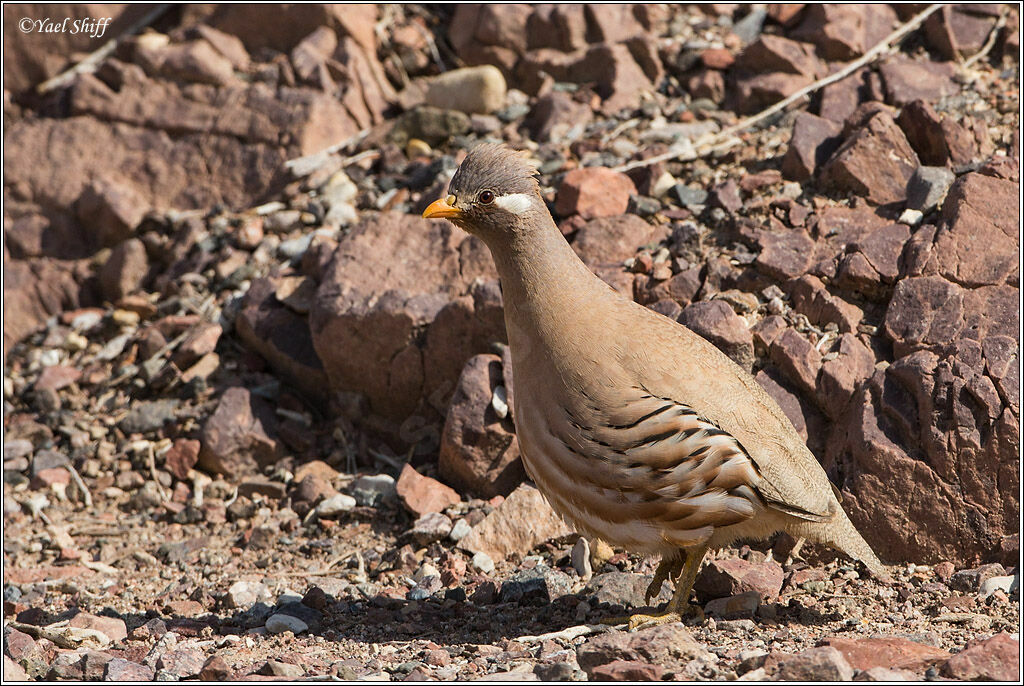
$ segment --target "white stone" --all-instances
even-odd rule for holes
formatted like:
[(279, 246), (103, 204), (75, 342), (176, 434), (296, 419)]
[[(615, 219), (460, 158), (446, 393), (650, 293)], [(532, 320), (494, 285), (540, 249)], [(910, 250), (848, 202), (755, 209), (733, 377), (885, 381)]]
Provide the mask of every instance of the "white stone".
[(468, 114), (479, 113), (489, 113), (504, 107), (506, 100), (507, 86), (502, 72), (492, 65), (483, 65), (449, 71), (429, 80), (426, 88), (425, 101), (429, 105), (445, 109), (461, 111)]
[(472, 567), (485, 574), (489, 574), (493, 572), (495, 568), (494, 563), (490, 556), (483, 552), (479, 552), (473, 555), (471, 562)]
[(324, 500), (317, 506), (316, 511), (317, 516), (323, 518), (331, 518), (352, 510), (357, 504), (355, 498), (346, 494), (338, 494)]
[(270, 616), (266, 622), (265, 627), (267, 631), (272, 634), (279, 634), (289, 630), (294, 634), (302, 633), (308, 629), (308, 625), (303, 621), (297, 617), (285, 614), (279, 613)]
[(584, 580), (588, 580), (592, 575), (592, 567), (590, 559), (590, 547), (589, 543), (585, 537), (580, 537), (573, 546), (571, 553), (571, 564), (579, 576)]
[(491, 405), (498, 417), (503, 419), (507, 417), (509, 413), (509, 409), (507, 395), (507, 389), (503, 386), (497, 386), (494, 390), (491, 401)]
[(997, 590), (1001, 590), (1005, 593), (1009, 594), (1014, 583), (1015, 576), (998, 576), (987, 579), (980, 584), (978, 596), (983, 599), (987, 599)]
[(908, 208), (903, 211), (898, 220), (898, 222), (913, 227), (919, 225), (923, 219), (923, 214), (920, 210), (910, 209)]
[(257, 602), (266, 602), (271, 600), (271, 594), (267, 586), (263, 583), (251, 581), (237, 581), (228, 590), (228, 603), (231, 608), (246, 609)]
[(471, 531), (471, 527), (467, 521), (463, 518), (456, 521), (448, 535), (448, 538), (456, 542), (460, 540), (464, 537)]

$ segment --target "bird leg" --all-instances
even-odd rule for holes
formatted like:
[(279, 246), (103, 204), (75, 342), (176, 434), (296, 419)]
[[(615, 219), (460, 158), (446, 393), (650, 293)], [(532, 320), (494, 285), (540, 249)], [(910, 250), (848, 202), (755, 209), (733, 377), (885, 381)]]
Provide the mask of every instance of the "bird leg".
[(647, 602), (659, 592), (663, 581), (675, 575), (673, 595), (664, 612), (653, 614), (638, 613), (628, 617), (605, 620), (606, 623), (616, 624), (627, 622), (629, 631), (680, 621), (686, 616), (695, 616), (703, 618), (703, 612), (699, 607), (691, 606), (688, 601), (699, 568), (708, 549), (707, 544), (695, 547), (681, 549), (682, 557), (663, 560), (656, 571), (655, 576), (645, 593)]
[(787, 566), (791, 565), (795, 560), (803, 561), (803, 559), (800, 555), (800, 551), (806, 540), (805, 538), (801, 537), (797, 539), (795, 544), (789, 553), (784, 564)]

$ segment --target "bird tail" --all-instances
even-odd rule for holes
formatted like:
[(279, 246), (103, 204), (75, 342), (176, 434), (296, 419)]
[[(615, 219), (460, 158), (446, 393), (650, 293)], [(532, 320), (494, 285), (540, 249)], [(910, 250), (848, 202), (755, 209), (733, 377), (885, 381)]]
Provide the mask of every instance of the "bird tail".
[(826, 524), (822, 525), (818, 532), (820, 541), (862, 562), (875, 577), (884, 581), (890, 581), (891, 577), (886, 569), (869, 545), (853, 525), (843, 510), (839, 508), (834, 518)]

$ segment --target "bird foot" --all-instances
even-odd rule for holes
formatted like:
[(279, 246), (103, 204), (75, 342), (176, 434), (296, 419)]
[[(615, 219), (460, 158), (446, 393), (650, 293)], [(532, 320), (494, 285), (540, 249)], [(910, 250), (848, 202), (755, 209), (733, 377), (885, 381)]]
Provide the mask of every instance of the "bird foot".
[(678, 611), (667, 611), (659, 613), (639, 613), (628, 616), (622, 616), (603, 619), (600, 623), (614, 626), (627, 625), (627, 630), (631, 632), (643, 629), (692, 619), (696, 625), (704, 622), (704, 613), (700, 607), (687, 604)]
[(636, 614), (629, 617), (628, 626), (628, 631), (632, 632), (638, 630), (682, 621), (682, 617), (678, 613), (670, 611), (658, 614), (646, 615), (648, 614)]

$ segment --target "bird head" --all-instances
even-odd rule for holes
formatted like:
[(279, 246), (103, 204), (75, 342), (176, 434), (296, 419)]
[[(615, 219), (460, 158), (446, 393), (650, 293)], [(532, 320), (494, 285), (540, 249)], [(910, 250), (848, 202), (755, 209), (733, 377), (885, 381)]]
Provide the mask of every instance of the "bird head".
[(426, 218), (446, 218), (461, 228), (486, 240), (497, 239), (531, 225), (530, 219), (536, 214), (551, 219), (540, 195), (535, 168), (527, 162), (521, 154), (502, 144), (482, 144), (473, 149), (466, 157), (451, 180), (446, 197), (431, 203), (422, 214)]

